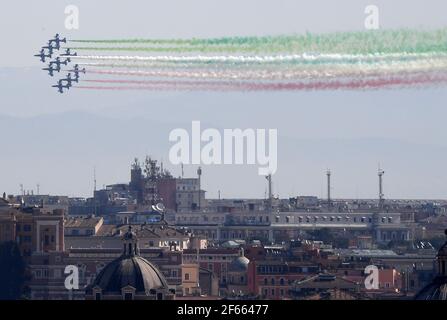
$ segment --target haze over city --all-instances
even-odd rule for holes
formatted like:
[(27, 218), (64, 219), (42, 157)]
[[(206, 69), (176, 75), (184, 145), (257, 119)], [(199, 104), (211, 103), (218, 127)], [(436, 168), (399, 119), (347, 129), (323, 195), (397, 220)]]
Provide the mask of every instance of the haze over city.
[[(32, 55), (48, 37), (59, 31), (69, 38), (174, 38), (293, 34), (364, 30), (364, 11), (367, 1), (340, 1), (332, 5), (318, 0), (301, 5), (291, 1), (255, 1), (215, 3), (196, 1), (191, 5), (180, 1), (122, 6), (102, 1), (94, 2), (78, 1), (80, 12), (80, 30), (64, 31), (64, 8), (69, 2), (48, 5), (18, 1), (10, 5), (9, 11), (0, 13), (0, 29), (15, 32), (4, 32), (4, 40), (15, 50), (4, 50), (0, 64), (0, 85), (2, 89), (0, 108), (0, 134), (3, 138), (2, 151), (2, 166), (12, 170), (3, 170), (0, 191), (17, 195), (23, 183), (25, 190), (35, 190), (38, 183), (41, 193), (91, 196), (93, 189), (93, 168), (96, 167), (98, 186), (129, 181), (129, 167), (134, 157), (142, 158), (147, 154), (160, 160), (176, 176), (180, 175), (181, 167), (169, 165), (169, 131), (178, 128), (190, 129), (192, 120), (200, 120), (205, 128), (278, 128), (278, 170), (274, 177), (274, 193), (281, 196), (310, 195), (325, 196), (325, 169), (331, 168), (333, 175), (333, 196), (351, 198), (377, 198), (377, 167), (379, 162), (386, 172), (384, 179), (385, 195), (389, 198), (445, 198), (447, 173), (443, 168), (447, 150), (443, 102), (447, 97), (446, 88), (358, 91), (253, 93), (183, 92), (85, 92), (73, 90), (69, 95), (56, 95), (50, 85), (52, 80), (37, 68), (41, 67)], [(220, 190), (223, 197), (264, 197), (266, 192), (265, 179), (257, 174), (257, 166), (235, 166), (214, 165), (203, 167), (203, 185), (208, 197), (215, 198)], [(376, 1), (380, 10), (380, 27), (384, 29), (420, 27), (430, 29), (443, 27), (447, 5), (442, 0), (419, 3)], [(185, 166), (185, 176), (194, 176), (197, 166)]]

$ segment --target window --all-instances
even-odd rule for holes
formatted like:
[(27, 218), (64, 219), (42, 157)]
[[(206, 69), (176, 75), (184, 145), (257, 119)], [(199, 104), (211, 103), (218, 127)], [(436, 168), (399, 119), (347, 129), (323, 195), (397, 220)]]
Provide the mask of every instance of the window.
[(31, 225), (26, 224), (25, 226), (24, 224), (23, 230), (27, 232), (31, 231)]
[(190, 274), (189, 273), (185, 273), (184, 278), (186, 281), (190, 280)]
[(53, 277), (56, 279), (61, 278), (62, 273), (61, 269), (54, 269), (54, 272)]
[(124, 300), (133, 300), (133, 294), (131, 293), (125, 293), (124, 296)]
[(268, 283), (268, 281), (266, 277), (264, 280), (264, 285), (267, 285)]
[(284, 285), (285, 282), (283, 278), (281, 278), (280, 281), (280, 285)]
[(157, 300), (163, 300), (163, 294), (161, 293), (157, 293)]
[(95, 293), (95, 300), (101, 300), (101, 293)]
[(275, 285), (275, 280), (273, 277), (271, 280), (271, 284), (274, 285)]

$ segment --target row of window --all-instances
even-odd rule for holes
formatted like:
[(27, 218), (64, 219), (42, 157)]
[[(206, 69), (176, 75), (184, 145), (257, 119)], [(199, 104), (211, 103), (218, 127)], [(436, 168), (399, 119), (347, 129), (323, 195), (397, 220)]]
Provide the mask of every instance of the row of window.
[[(351, 221), (351, 217), (347, 216), (343, 217), (339, 216), (335, 217), (336, 216), (329, 216), (331, 217), (323, 216), (320, 217), (316, 216), (311, 217), (309, 216), (305, 217), (299, 216), (298, 218), (298, 222), (301, 223), (304, 221), (307, 223), (311, 223), (311, 222), (315, 223), (319, 221), (340, 222), (344, 221), (347, 222)], [(372, 217), (353, 217), (352, 220), (355, 223), (372, 223)], [(392, 223), (393, 219), (392, 217), (382, 217), (381, 220), (382, 223)], [(286, 223), (290, 223), (293, 219), (289, 216), (285, 216)], [(275, 218), (275, 222), (278, 223), (280, 222), (280, 216), (276, 216)]]
[(50, 273), (50, 269), (37, 269), (33, 271), (34, 278), (37, 279), (46, 279), (50, 278), (51, 275), (54, 279), (59, 279), (61, 278), (63, 273), (62, 269), (53, 269), (53, 271), (52, 276)]
[[(279, 285), (285, 285), (285, 280), (282, 278), (280, 278), (279, 283)], [(270, 283), (272, 285), (276, 285), (276, 281), (275, 278), (271, 278)], [(269, 283), (268, 279), (266, 278), (264, 278), (264, 285), (268, 285)]]
[[(32, 226), (28, 224), (24, 224), (26, 225), (23, 225), (23, 231), (26, 232), (30, 232), (32, 230)], [(20, 224), (18, 224), (16, 225), (16, 229), (19, 233), (21, 230), (22, 229)]]
[[(276, 292), (277, 291), (273, 288), (269, 290), (268, 288), (264, 288), (263, 291), (263, 295), (265, 296), (269, 296), (269, 292), (271, 296), (275, 296)], [(280, 296), (284, 296), (285, 294), (285, 290), (283, 289), (279, 289), (279, 294)]]
[(280, 274), (285, 272), (286, 271), (284, 267), (282, 266), (264, 266), (260, 265), (262, 266), (258, 266), (258, 273), (263, 274), (267, 273), (271, 274), (275, 273), (276, 274)]

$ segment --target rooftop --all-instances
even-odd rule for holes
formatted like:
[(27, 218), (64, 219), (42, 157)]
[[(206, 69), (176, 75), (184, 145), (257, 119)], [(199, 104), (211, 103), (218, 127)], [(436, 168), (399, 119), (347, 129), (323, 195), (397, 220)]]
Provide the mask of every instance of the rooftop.
[(72, 218), (68, 219), (65, 223), (65, 227), (68, 228), (92, 228), (97, 226), (104, 219), (101, 217), (91, 217), (87, 218)]

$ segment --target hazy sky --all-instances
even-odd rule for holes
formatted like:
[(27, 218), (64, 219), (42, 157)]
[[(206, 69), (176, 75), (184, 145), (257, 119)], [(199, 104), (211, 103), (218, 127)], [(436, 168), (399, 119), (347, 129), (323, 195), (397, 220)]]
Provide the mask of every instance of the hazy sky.
[[(0, 125), (8, 121), (15, 124), (0, 134), (8, 135), (0, 159), (1, 168), (10, 167), (0, 178), (0, 190), (17, 194), (20, 182), (32, 188), (39, 182), (43, 193), (90, 195), (92, 166), (98, 166), (100, 184), (128, 181), (130, 160), (151, 152), (157, 157), (166, 159), (169, 147), (166, 132), (179, 126), (188, 128), (194, 119), (217, 128), (277, 128), (279, 135), (279, 171), (274, 178), (276, 191), (282, 196), (301, 194), (324, 195), (324, 172), (327, 166), (334, 170), (334, 197), (374, 197), (377, 193), (376, 173), (379, 160), (386, 169), (386, 193), (388, 197), (420, 198), (424, 197), (443, 198), (447, 196), (447, 176), (443, 163), (447, 154), (447, 131), (445, 127), (447, 88), (420, 90), (382, 90), (369, 92), (224, 93), (84, 92), (74, 91), (60, 96), (50, 87), (52, 80), (39, 70), (41, 64), (33, 55), (56, 31), (69, 38), (174, 38), (285, 34), (309, 32), (315, 33), (360, 30), (364, 30), (365, 6), (376, 4), (380, 11), (380, 25), (382, 29), (406, 27), (433, 29), (447, 26), (447, 2), (442, 0), (408, 1), (404, 0), (382, 1), (341, 0), (335, 1), (232, 0), (220, 1), (207, 0), (117, 1), (23, 1), (4, 2), (0, 14), (0, 34), (3, 40), (0, 63)], [(75, 137), (83, 130), (82, 121), (70, 120), (70, 114), (84, 115), (94, 122), (112, 119), (121, 121), (117, 126), (128, 126), (127, 134), (132, 137), (132, 120), (146, 121), (155, 127), (161, 126), (167, 130), (138, 141), (123, 148), (119, 146), (105, 150), (91, 147), (86, 155), (84, 151), (89, 142)], [(257, 175), (255, 168), (206, 167), (204, 185), (212, 198), (220, 188), (227, 197), (261, 197), (265, 191), (265, 179)], [(71, 143), (51, 151), (52, 136), (41, 135), (41, 130), (23, 124), (39, 124), (39, 119), (50, 126), (53, 121), (58, 121), (62, 128), (79, 123), (79, 130), (61, 130), (57, 135)], [(64, 7), (70, 3), (80, 8), (80, 30), (64, 31)], [(107, 127), (97, 124), (88, 129), (92, 139), (107, 138), (108, 132), (98, 131)], [(37, 144), (44, 145), (45, 154), (26, 153)], [(319, 151), (329, 146), (334, 146), (332, 152)], [(186, 173), (193, 174), (196, 168), (190, 167)], [(304, 150), (295, 150), (294, 145), (301, 145)], [(80, 150), (74, 157), (72, 150)]]

